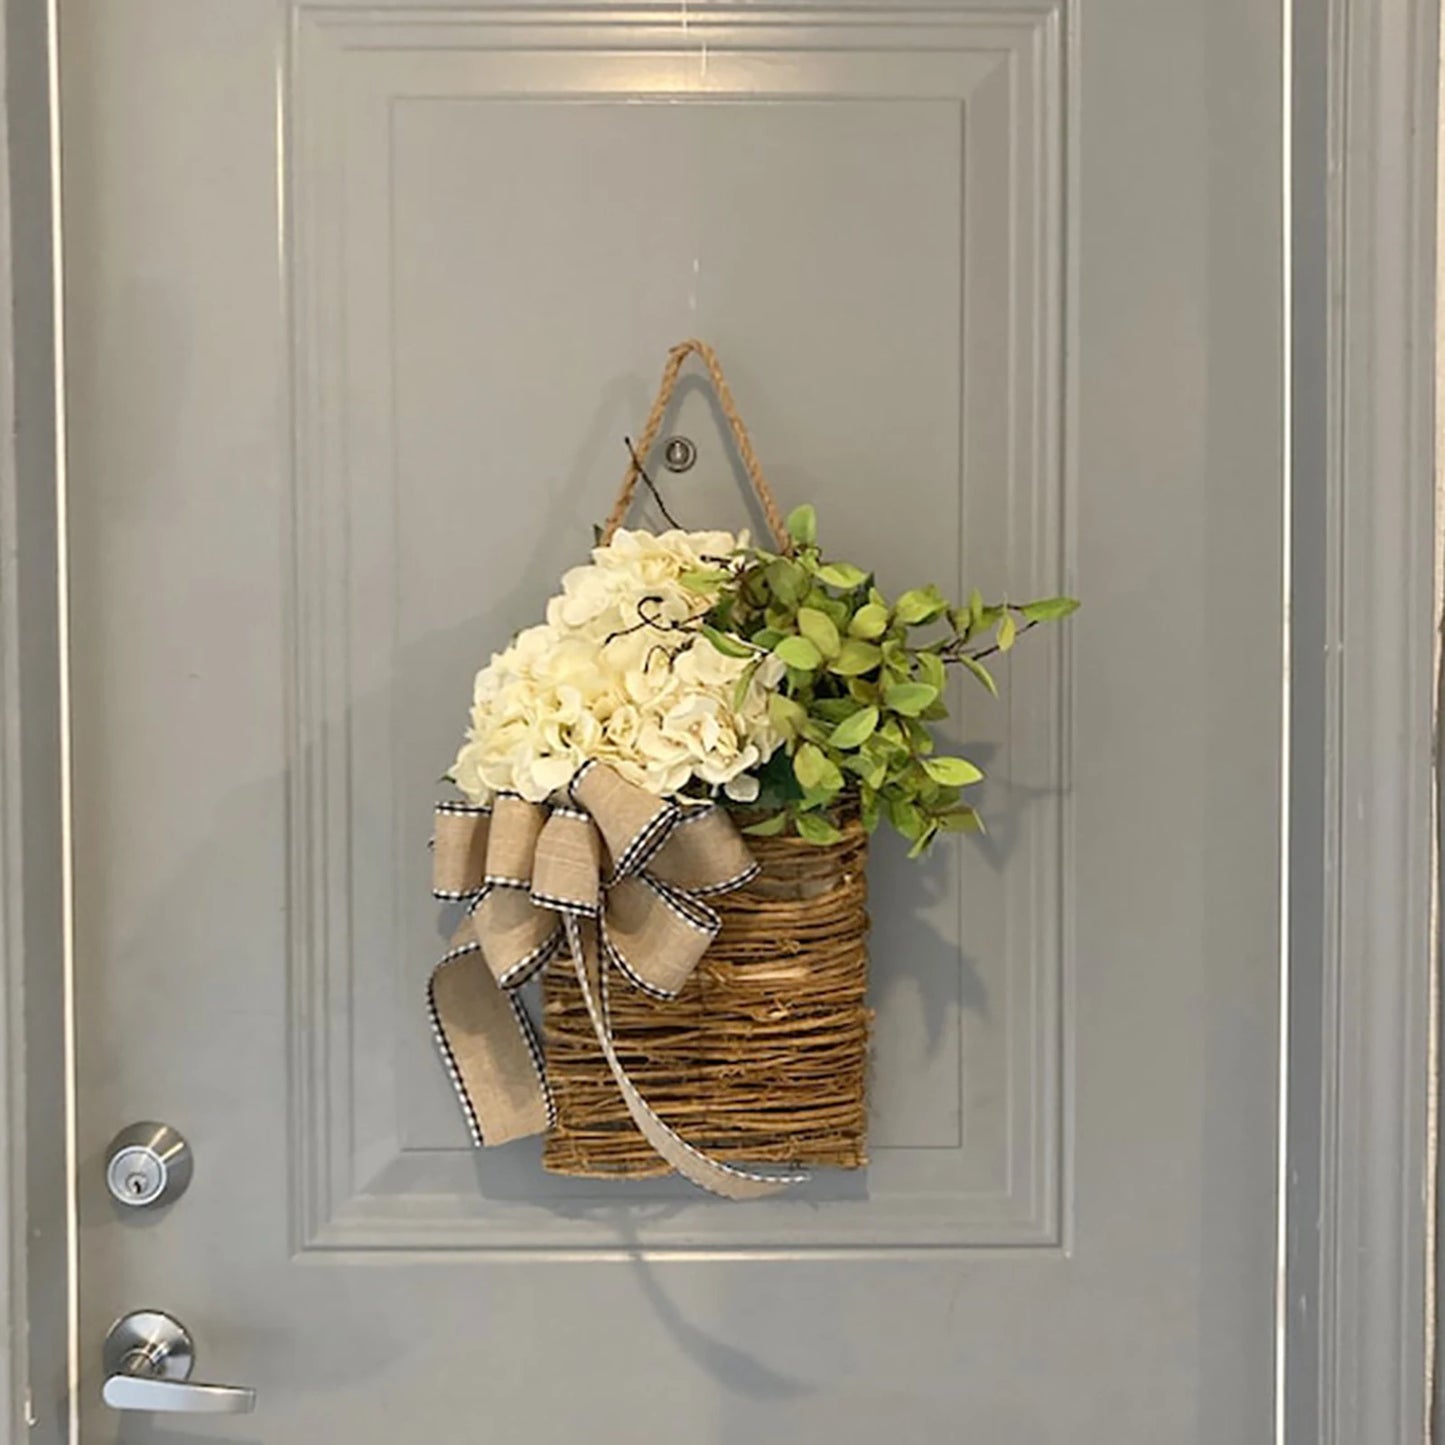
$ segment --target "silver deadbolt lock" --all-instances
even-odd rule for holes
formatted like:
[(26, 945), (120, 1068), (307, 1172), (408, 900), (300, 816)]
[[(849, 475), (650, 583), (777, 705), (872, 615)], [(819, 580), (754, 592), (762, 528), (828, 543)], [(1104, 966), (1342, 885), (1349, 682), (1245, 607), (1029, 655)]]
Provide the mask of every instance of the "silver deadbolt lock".
[(192, 1153), (186, 1141), (171, 1125), (145, 1120), (129, 1126), (115, 1136), (106, 1152), (106, 1183), (111, 1196), (121, 1204), (132, 1208), (153, 1207), (171, 1203), (185, 1191), (192, 1175)]

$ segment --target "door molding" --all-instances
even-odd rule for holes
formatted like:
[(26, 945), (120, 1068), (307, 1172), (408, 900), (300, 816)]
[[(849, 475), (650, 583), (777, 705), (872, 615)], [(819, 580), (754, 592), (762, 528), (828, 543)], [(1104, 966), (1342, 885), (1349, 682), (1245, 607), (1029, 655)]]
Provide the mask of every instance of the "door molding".
[[(1432, 0), (1283, 0), (1294, 7), (1292, 525), (1287, 1202), (1285, 1369), (1286, 1438), (1297, 1445), (1383, 1445), (1424, 1439), (1428, 1005), (1431, 967), (1432, 637), (1434, 482), (1436, 8)], [(48, 18), (36, 0), (3, 0), (0, 39), (8, 90), (0, 126), (0, 614), (0, 1241), (0, 1417), (11, 1439), (66, 1440), (69, 1257), (66, 1239), (64, 929), (56, 478)]]
[(1373, 1445), (1426, 1439), (1427, 1120), (1432, 969), (1433, 611), (1434, 580), (1437, 11), (1435, 0), (1296, 0), (1293, 67), (1293, 388), (1290, 956), (1285, 1391), (1291, 1441)]
[(48, 6), (32, 0), (5, 0), (0, 10), (0, 42), (6, 97), (0, 120), (0, 545), (0, 1241), (0, 1427), (6, 1439), (56, 1445), (68, 1438), (70, 1257), (67, 1214), (65, 943), (62, 871), (64, 829), (61, 780), (60, 606), (57, 579), (56, 413)]

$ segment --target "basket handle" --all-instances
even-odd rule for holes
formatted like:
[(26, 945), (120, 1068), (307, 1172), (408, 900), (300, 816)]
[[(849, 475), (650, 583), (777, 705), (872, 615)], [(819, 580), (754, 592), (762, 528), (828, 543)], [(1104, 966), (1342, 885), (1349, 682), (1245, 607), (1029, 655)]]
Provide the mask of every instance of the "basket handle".
[(669, 350), (658, 391), (611, 511), (602, 527), (600, 541), (603, 546), (610, 542), (625, 519), (634, 497), (640, 476), (640, 462), (647, 457), (656, 441), (666, 409), (674, 393), (682, 367), (689, 355), (696, 354), (706, 367), (721, 409), (728, 423), (747, 476), (778, 548), (784, 554), (792, 552), (792, 541), (775, 498), (767, 482), (714, 350), (709, 344), (697, 339), (688, 339)]

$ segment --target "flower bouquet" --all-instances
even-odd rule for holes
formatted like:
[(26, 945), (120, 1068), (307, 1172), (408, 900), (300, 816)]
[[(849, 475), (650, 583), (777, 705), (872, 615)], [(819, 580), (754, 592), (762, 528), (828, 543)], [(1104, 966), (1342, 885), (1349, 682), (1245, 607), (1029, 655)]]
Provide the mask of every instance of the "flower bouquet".
[[(880, 825), (895, 828), (919, 855), (944, 834), (983, 826), (965, 791), (983, 777), (975, 763), (936, 746), (950, 667), (997, 693), (988, 664), (1032, 628), (1067, 617), (1078, 604), (1062, 596), (1021, 603), (946, 596), (930, 583), (888, 597), (868, 567), (827, 556), (808, 504), (781, 519), (711, 351), (691, 342), (677, 349), (616, 507), (588, 562), (566, 573), (540, 624), (524, 630), (477, 674), (468, 733), (449, 775), (466, 802), (443, 805), (437, 829), (438, 893), (469, 903), (460, 938), (432, 980), (432, 1022), (479, 1143), (547, 1131), (546, 1164), (567, 1173), (634, 1175), (675, 1170), (734, 1198), (770, 1192), (797, 1176), (752, 1172), (749, 1163), (858, 1165), (866, 1161), (866, 838)], [(619, 525), (639, 479), (683, 358), (702, 354), (774, 535), (768, 548), (727, 532), (629, 531)], [(517, 985), (546, 970), (545, 1053), (515, 997)], [(512, 1058), (488, 1057), (505, 1002)]]
[(539, 804), (568, 786), (584, 763), (596, 761), (656, 796), (721, 803), (763, 813), (742, 831), (764, 837), (791, 829), (815, 845), (838, 842), (837, 812), (856, 809), (867, 832), (885, 820), (923, 853), (941, 832), (977, 830), (983, 823), (962, 792), (984, 776), (974, 762), (937, 753), (933, 725), (947, 718), (947, 667), (960, 666), (996, 697), (998, 689), (984, 659), (1008, 652), (1022, 633), (1075, 611), (1073, 598), (986, 603), (977, 591), (955, 604), (930, 583), (888, 600), (862, 566), (823, 558), (814, 508), (805, 504), (789, 515), (784, 549), (769, 552), (727, 532), (617, 531), (585, 564), (566, 573), (542, 624), (526, 629), (476, 676), (470, 728), (449, 777), (474, 804), (510, 791)]

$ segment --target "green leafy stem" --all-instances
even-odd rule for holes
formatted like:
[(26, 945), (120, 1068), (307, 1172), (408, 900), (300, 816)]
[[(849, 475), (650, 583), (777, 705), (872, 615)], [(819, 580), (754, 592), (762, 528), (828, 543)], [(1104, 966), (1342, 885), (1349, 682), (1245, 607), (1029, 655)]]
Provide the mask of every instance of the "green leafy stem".
[(765, 815), (744, 830), (762, 836), (791, 829), (816, 844), (837, 841), (841, 817), (855, 809), (870, 832), (884, 819), (911, 843), (911, 857), (922, 853), (940, 833), (981, 830), (981, 817), (962, 792), (983, 778), (982, 770), (968, 758), (937, 753), (934, 726), (949, 716), (944, 696), (949, 666), (960, 666), (996, 697), (998, 685), (983, 659), (1010, 651), (1021, 635), (1042, 624), (1062, 620), (1079, 607), (1072, 597), (1050, 597), (1023, 603), (986, 603), (976, 588), (963, 603), (954, 603), (934, 585), (911, 589), (891, 601), (878, 589), (872, 573), (851, 563), (824, 558), (818, 545), (816, 511), (805, 504), (787, 518), (792, 550), (785, 554), (751, 546), (683, 577), (684, 584), (713, 600), (700, 622), (701, 630), (721, 653), (754, 660), (737, 683), (740, 702), (762, 657), (775, 655), (787, 668), (783, 684), (769, 699), (770, 716), (785, 742), (759, 771), (761, 792), (753, 807)]

